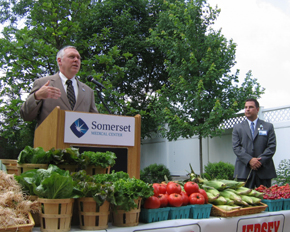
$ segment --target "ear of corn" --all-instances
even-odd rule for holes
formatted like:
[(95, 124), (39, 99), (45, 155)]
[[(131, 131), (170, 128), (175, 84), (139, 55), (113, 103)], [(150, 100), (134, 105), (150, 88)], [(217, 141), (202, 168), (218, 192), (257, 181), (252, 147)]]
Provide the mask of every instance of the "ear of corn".
[(222, 182), (217, 180), (213, 180), (211, 181), (204, 181), (204, 184), (208, 186), (212, 187), (218, 190), (222, 190), (226, 188), (226, 185)]
[(263, 197), (263, 193), (259, 192), (255, 190), (253, 190), (247, 195), (255, 197), (262, 199)]
[(253, 205), (254, 203), (253, 199), (250, 197), (245, 195), (241, 195), (242, 200), (248, 203), (248, 204)]
[(214, 205), (227, 205), (227, 198), (226, 200), (223, 196), (219, 196), (217, 199), (212, 202)]
[(236, 210), (241, 208), (241, 206), (236, 206), (222, 205), (217, 205), (217, 207), (225, 211), (229, 211)]
[(211, 203), (219, 197), (217, 196), (216, 196), (209, 192), (207, 192), (208, 200), (210, 203)]
[(238, 202), (242, 201), (241, 197), (233, 192), (228, 190), (224, 190), (220, 192), (220, 195), (224, 197), (226, 197), (234, 201), (234, 202)]
[(219, 197), (220, 196), (220, 192), (216, 189), (212, 188), (214, 189), (210, 189), (206, 190), (207, 194), (208, 192), (213, 194), (215, 197)]
[(252, 190), (252, 189), (245, 187), (240, 187), (236, 189), (236, 192), (241, 195), (248, 195)]
[(226, 188), (237, 188), (243, 186), (244, 186), (245, 182), (241, 182), (233, 180), (227, 180), (221, 179), (223, 180), (218, 180), (222, 182), (226, 185)]
[(254, 205), (259, 204), (261, 203), (261, 199), (256, 197), (251, 196), (247, 196), (249, 197), (253, 200), (253, 204), (256, 204)]

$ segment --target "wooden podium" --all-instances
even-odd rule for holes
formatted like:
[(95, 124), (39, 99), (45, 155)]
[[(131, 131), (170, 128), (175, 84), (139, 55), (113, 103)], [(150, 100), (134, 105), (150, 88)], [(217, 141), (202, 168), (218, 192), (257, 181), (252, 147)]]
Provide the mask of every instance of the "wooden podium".
[[(100, 148), (104, 150), (108, 149), (109, 151), (111, 148), (116, 149), (121, 148), (126, 149), (127, 153), (127, 167), (124, 171), (128, 173), (130, 177), (140, 178), (140, 161), (141, 139), (141, 116), (137, 115), (134, 117), (135, 121), (134, 146), (105, 145), (99, 144), (92, 144), (64, 143), (65, 115), (65, 110), (62, 110), (58, 107), (56, 107), (43, 122), (39, 125), (35, 131), (34, 142), (34, 147), (41, 147), (47, 151), (53, 148), (60, 149), (64, 149), (70, 147), (83, 147), (83, 149)], [(79, 112), (85, 114), (91, 114), (93, 113)], [(120, 117), (128, 117), (126, 116), (117, 116)], [(117, 158), (116, 165), (118, 161), (118, 155)]]

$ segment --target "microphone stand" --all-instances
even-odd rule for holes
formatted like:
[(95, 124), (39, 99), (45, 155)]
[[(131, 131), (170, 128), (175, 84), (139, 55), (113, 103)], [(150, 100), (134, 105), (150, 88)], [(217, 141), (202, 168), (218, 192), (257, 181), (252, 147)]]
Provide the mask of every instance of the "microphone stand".
[(97, 86), (96, 89), (98, 96), (102, 103), (110, 114), (112, 114), (112, 113), (108, 107), (105, 103), (101, 93), (102, 89), (102, 87)]

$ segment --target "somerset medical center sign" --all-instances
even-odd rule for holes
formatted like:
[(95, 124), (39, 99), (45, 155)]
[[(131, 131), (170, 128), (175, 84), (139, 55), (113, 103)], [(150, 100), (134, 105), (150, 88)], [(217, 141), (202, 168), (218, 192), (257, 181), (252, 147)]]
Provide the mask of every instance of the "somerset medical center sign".
[(135, 118), (133, 117), (100, 114), (86, 113), (66, 111), (65, 116), (64, 143), (91, 144), (107, 145), (128, 146), (134, 146), (135, 130)]

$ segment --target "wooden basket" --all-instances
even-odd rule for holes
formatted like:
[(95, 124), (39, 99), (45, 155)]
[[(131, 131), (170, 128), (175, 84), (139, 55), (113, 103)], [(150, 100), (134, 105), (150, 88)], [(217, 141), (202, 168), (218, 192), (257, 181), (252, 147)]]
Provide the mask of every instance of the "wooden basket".
[(110, 166), (106, 168), (104, 168), (100, 166), (89, 165), (85, 170), (87, 175), (105, 174), (109, 174), (110, 172)]
[[(40, 227), (40, 214), (38, 213), (31, 213), (32, 216), (35, 223), (36, 228), (37, 227)], [(27, 198), (27, 200), (33, 201), (37, 201), (38, 200), (38, 196), (34, 195), (29, 195)]]
[(117, 209), (112, 209), (111, 217), (112, 221), (112, 223), (114, 226), (123, 227), (136, 226), (139, 224), (139, 220), (141, 208), (141, 200), (143, 199), (134, 200), (137, 205), (137, 208), (132, 210), (128, 211)]
[(27, 171), (35, 169), (46, 169), (48, 168), (48, 164), (32, 164), (28, 163), (26, 164), (17, 164), (18, 171), (18, 175), (19, 175)]
[(110, 205), (108, 201), (105, 201), (102, 206), (98, 206), (98, 205), (95, 200), (91, 197), (86, 197), (88, 198), (80, 198), (76, 201), (78, 201), (79, 214), (80, 228), (86, 230), (103, 230), (108, 228), (108, 219), (110, 211), (109, 208)]
[(60, 165), (56, 165), (61, 169), (67, 171), (68, 169), (69, 173), (70, 173), (79, 171), (78, 170), (78, 165), (63, 164), (58, 164)]
[(223, 210), (214, 205), (212, 205), (212, 207), (210, 215), (212, 216), (227, 217), (232, 217), (246, 215), (259, 213), (263, 211), (268, 207), (266, 204), (262, 203), (259, 204), (261, 205), (250, 207), (241, 208), (236, 210), (228, 211)]
[(2, 163), (5, 165), (7, 172), (7, 174), (13, 174), (18, 175), (17, 160), (9, 159), (1, 159)]
[(32, 216), (30, 212), (28, 214), (28, 218), (30, 223), (26, 224), (23, 224), (15, 226), (9, 226), (6, 228), (0, 227), (0, 232), (16, 232), (14, 231), (21, 232), (31, 232), (35, 224)]
[(59, 232), (70, 231), (71, 227), (71, 220), (73, 211), (73, 207), (74, 199), (71, 198), (67, 199), (50, 199), (38, 198), (39, 203), (40, 201), (41, 207), (40, 218), (41, 226), (40, 228), (42, 232)]

